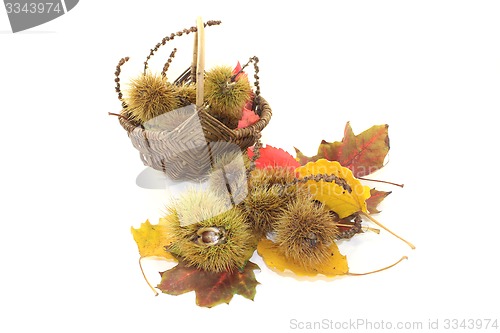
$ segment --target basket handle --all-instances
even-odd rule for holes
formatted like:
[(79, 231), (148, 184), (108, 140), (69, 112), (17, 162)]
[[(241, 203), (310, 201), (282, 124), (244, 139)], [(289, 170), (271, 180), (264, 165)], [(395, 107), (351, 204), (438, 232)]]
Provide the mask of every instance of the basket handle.
[(196, 105), (199, 110), (204, 102), (204, 79), (205, 57), (205, 41), (204, 24), (202, 18), (198, 16), (197, 21), (197, 31), (195, 34), (193, 55), (192, 70), (194, 66), (196, 70), (196, 75), (195, 79), (196, 85)]

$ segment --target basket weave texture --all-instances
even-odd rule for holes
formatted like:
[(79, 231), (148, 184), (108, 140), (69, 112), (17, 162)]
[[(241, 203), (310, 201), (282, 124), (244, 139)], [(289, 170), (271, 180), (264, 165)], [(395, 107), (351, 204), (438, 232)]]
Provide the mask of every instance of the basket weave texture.
[(230, 151), (234, 151), (236, 146), (242, 151), (253, 145), (261, 136), (261, 132), (268, 124), (272, 115), (272, 111), (267, 101), (259, 95), (256, 99), (258, 113), (260, 118), (256, 123), (245, 128), (231, 129), (202, 109), (194, 114), (187, 114), (179, 124), (169, 123), (170, 129), (160, 131), (145, 129), (129, 121), (123, 117), (119, 117), (120, 124), (128, 133), (133, 145), (140, 153), (141, 159), (145, 165), (165, 173), (173, 180), (198, 180), (206, 176), (216, 158)]

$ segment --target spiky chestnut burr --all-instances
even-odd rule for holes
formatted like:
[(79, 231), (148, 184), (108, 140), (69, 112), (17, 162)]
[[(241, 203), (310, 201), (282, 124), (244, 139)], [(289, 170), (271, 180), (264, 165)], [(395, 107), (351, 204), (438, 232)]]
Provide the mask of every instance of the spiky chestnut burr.
[(209, 107), (208, 112), (216, 118), (225, 124), (230, 128), (236, 128), (242, 116), (242, 111), (245, 104), (250, 100), (252, 92), (250, 84), (246, 75), (242, 75), (234, 77), (231, 67), (225, 66), (219, 66), (212, 69), (206, 73), (204, 81), (204, 98)]
[(331, 255), (330, 246), (337, 238), (338, 230), (328, 210), (324, 205), (314, 201), (310, 195), (302, 192), (297, 196), (295, 200), (289, 203), (284, 210), (282, 215), (275, 225), (275, 242), (278, 246), (278, 250), (282, 255), (296, 264), (310, 270), (328, 261)]
[(245, 214), (237, 207), (228, 206), (227, 202), (210, 191), (190, 191), (170, 207), (169, 212), (166, 217), (169, 232), (173, 240), (166, 250), (180, 257), (190, 266), (194, 266), (203, 270), (212, 272), (233, 271), (243, 268), (253, 253), (256, 247), (256, 239), (245, 221)]

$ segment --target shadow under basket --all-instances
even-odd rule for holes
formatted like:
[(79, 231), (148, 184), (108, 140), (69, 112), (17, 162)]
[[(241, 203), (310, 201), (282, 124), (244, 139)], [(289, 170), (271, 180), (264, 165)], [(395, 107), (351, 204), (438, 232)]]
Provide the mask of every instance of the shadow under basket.
[(166, 114), (164, 119), (159, 120), (163, 123), (159, 126), (139, 126), (123, 117), (119, 117), (120, 124), (126, 130), (133, 145), (139, 152), (141, 159), (145, 165), (164, 173), (173, 180), (201, 180), (207, 177), (214, 163), (224, 155), (235, 151), (246, 152), (247, 148), (253, 146), (271, 119), (272, 113), (270, 106), (264, 98), (259, 95), (256, 99), (256, 113), (261, 117), (256, 123), (245, 128), (231, 129), (208, 113), (204, 109), (197, 111), (194, 105), (173, 111)]

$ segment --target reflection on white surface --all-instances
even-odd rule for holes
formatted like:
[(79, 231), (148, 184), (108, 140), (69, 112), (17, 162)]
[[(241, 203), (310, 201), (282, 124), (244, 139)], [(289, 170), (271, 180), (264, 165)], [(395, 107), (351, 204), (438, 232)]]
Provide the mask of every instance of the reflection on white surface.
[[(225, 212), (243, 201), (246, 197), (248, 193), (248, 185), (246, 169), (243, 157), (238, 146), (237, 148), (239, 153), (227, 155), (216, 160), (213, 167), (204, 181), (176, 181), (171, 179), (167, 175), (160, 171), (147, 167), (137, 176), (136, 183), (139, 187), (150, 190), (160, 190), (165, 202), (165, 206), (175, 208), (179, 216), (180, 222), (183, 226), (199, 222)], [(200, 214), (194, 214), (195, 209)], [(185, 216), (190, 216), (187, 221)]]

